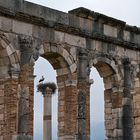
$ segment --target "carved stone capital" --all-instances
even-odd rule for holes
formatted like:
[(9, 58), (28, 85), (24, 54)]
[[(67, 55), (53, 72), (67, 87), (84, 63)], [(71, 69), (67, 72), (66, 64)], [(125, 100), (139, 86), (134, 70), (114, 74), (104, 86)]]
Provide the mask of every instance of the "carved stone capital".
[(32, 52), (33, 41), (32, 37), (24, 36), (19, 36), (19, 40), (20, 50), (22, 52), (28, 52), (26, 53)]
[(78, 70), (78, 75), (79, 79), (87, 79), (89, 76), (90, 72), (90, 68), (88, 62), (88, 54), (86, 49), (79, 49), (79, 53), (78, 56), (79, 54), (78, 58), (79, 56)]
[(26, 36), (22, 36), (24, 35), (20, 36), (19, 37), (19, 43), (21, 55), (21, 65), (27, 64), (28, 63), (34, 65), (34, 63), (39, 57), (39, 52), (37, 48), (34, 48), (34, 43), (32, 42), (34, 42), (32, 37)]

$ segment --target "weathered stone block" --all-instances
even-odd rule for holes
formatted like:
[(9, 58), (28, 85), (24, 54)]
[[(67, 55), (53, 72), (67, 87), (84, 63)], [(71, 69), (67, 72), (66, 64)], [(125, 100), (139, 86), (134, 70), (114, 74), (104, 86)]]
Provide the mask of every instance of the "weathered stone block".
[(52, 31), (53, 30), (48, 28), (47, 30), (46, 28), (34, 25), (32, 25), (32, 36), (39, 39), (38, 41), (37, 39), (37, 43), (41, 43), (41, 40), (45, 40), (45, 42), (51, 42), (49, 41), (54, 40), (54, 36)]
[(114, 129), (113, 133), (113, 137), (117, 137), (116, 138), (123, 136), (123, 132), (122, 129)]
[(134, 41), (139, 44), (140, 44), (140, 35), (138, 34), (134, 34)]
[(89, 32), (93, 30), (93, 20), (91, 20), (83, 18), (79, 18), (80, 26), (80, 28), (84, 30)]
[(66, 74), (68, 74), (68, 69), (66, 68), (63, 68), (55, 70), (57, 71), (57, 75), (60, 76)]
[(125, 30), (124, 31), (124, 35), (123, 39), (126, 41), (130, 41), (130, 32)]
[(72, 35), (65, 33), (65, 43), (67, 43), (74, 46), (78, 46), (81, 47), (86, 48), (86, 42), (85, 38), (73, 35)]
[(111, 114), (112, 113), (112, 109), (110, 108), (105, 108), (105, 113), (107, 114)]
[(0, 104), (3, 104), (5, 99), (4, 97), (0, 97)]
[(106, 25), (105, 23), (104, 28), (104, 34), (108, 36), (115, 37), (117, 37), (117, 28), (110, 25)]
[[(22, 34), (31, 36), (32, 34), (32, 25), (27, 23), (22, 22), (14, 20), (13, 19), (13, 24), (12, 31), (19, 34)], [(21, 29), (21, 27), (22, 27), (22, 28)]]
[(63, 32), (56, 31), (54, 32), (55, 38), (55, 42), (58, 43), (63, 43), (65, 38), (65, 33)]
[(0, 17), (0, 28), (6, 31), (11, 31), (12, 29), (12, 19), (4, 17)]
[(3, 114), (0, 114), (0, 120), (3, 120), (4, 119), (4, 112), (0, 112), (3, 113)]

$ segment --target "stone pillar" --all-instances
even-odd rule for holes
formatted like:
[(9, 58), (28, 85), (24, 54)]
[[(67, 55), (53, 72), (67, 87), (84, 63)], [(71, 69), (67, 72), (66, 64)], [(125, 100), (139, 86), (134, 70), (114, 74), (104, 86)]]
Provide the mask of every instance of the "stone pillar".
[(79, 51), (78, 68), (76, 73), (70, 73), (62, 75), (57, 75), (58, 91), (58, 139), (61, 140), (89, 140), (90, 138), (90, 97), (89, 92), (90, 88), (89, 79), (89, 73), (90, 73), (88, 65), (87, 52), (83, 51), (85, 50), (81, 50)]
[(130, 63), (128, 59), (125, 59), (123, 63), (124, 67), (124, 84), (123, 99), (123, 114), (122, 118), (123, 126), (123, 140), (133, 140), (133, 125), (132, 110), (132, 104), (131, 100), (132, 100), (131, 96), (132, 96), (130, 92), (132, 79), (131, 71), (131, 67)]
[(1, 79), (0, 82), (0, 109), (0, 140), (12, 140), (13, 136), (17, 133), (17, 104), (18, 100), (17, 96), (18, 90), (18, 75), (19, 73), (15, 71), (8, 71), (10, 72), (10, 76), (5, 76), (5, 79)]
[(29, 93), (34, 91), (33, 88), (33, 80), (31, 80), (31, 78), (33, 74), (33, 69), (34, 61), (36, 60), (33, 54), (34, 54), (33, 49), (33, 42), (31, 37), (25, 36), (19, 36), (19, 43), (21, 55), (20, 58), (20, 68), (19, 85), (19, 93), (18, 110), (17, 133), (13, 138), (12, 140), (18, 140), (22, 139), (27, 140), (32, 140), (33, 138), (33, 114), (29, 114), (32, 113), (33, 113), (33, 93)]
[(77, 134), (77, 78), (76, 73), (75, 73), (71, 75), (65, 74), (66, 75), (61, 75), (57, 76), (58, 90), (58, 140), (76, 140)]
[(105, 92), (105, 121), (106, 135), (108, 139), (109, 140), (113, 140), (111, 139), (118, 140), (116, 139), (122, 140), (123, 138), (123, 133), (122, 128), (123, 130), (122, 123), (122, 106), (123, 92), (116, 89), (114, 92), (114, 88), (111, 89), (106, 89)]
[(46, 88), (46, 92), (44, 94), (43, 92), (44, 102), (44, 107), (43, 122), (43, 140), (52, 140), (52, 90), (50, 88)]
[[(28, 64), (25, 64), (25, 65), (21, 67), (19, 82), (19, 94), (18, 111), (18, 128), (17, 130), (18, 134), (19, 135), (15, 136), (15, 140), (22, 139), (28, 140), (32, 140), (33, 138), (32, 139), (33, 134), (28, 132), (33, 132), (33, 130), (29, 130), (34, 128), (29, 127), (29, 124), (33, 126), (33, 117), (30, 116), (34, 115), (29, 113), (32, 112), (33, 114), (33, 105), (29, 105), (32, 104), (33, 104), (33, 99), (31, 102), (30, 99), (30, 92), (31, 90), (29, 84), (30, 86), (29, 81), (31, 73), (32, 75), (32, 70), (33, 70), (32, 66)], [(33, 95), (32, 92), (31, 94)]]
[(77, 140), (90, 140), (90, 103), (89, 88), (89, 84), (88, 86), (87, 82), (83, 81), (79, 81), (78, 84), (78, 90), (79, 88), (78, 97), (78, 111), (77, 109), (78, 113), (77, 119), (78, 127), (77, 125), (78, 129), (78, 133)]
[(81, 49), (80, 51), (79, 49), (79, 55), (78, 72), (78, 83), (77, 87), (78, 89), (78, 114), (77, 118), (78, 128), (78, 133), (77, 140), (89, 140), (90, 138), (90, 86), (89, 79), (90, 69), (88, 63), (88, 58), (87, 53), (86, 51)]
[(133, 130), (134, 134), (134, 140), (136, 140), (140, 139), (140, 78), (138, 75), (138, 78), (135, 78), (135, 88), (134, 86), (135, 94), (133, 96), (133, 112), (134, 126), (134, 132)]

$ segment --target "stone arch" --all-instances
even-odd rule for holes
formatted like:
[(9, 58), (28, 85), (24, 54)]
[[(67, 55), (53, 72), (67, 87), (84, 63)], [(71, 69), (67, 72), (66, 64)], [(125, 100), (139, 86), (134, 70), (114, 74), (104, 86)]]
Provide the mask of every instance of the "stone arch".
[(73, 58), (76, 57), (71, 55), (73, 54), (70, 54), (66, 48), (65, 44), (57, 44), (49, 43), (46, 43), (42, 44), (40, 49), (39, 51), (40, 55), (48, 60), (52, 65), (57, 72), (58, 75), (67, 74), (70, 72), (71, 74), (75, 72), (76, 72), (77, 67), (76, 64), (76, 60)]
[(19, 62), (20, 61), (19, 58), (19, 51), (16, 50), (12, 45), (8, 39), (3, 35), (1, 35), (0, 38), (0, 72), (2, 75), (0, 76), (5, 75), (7, 75), (9, 71), (10, 70), (12, 69), (19, 70), (20, 67)]
[[(74, 53), (75, 55), (74, 57), (73, 53), (68, 49), (72, 49), (66, 44), (59, 44), (47, 42), (46, 42), (41, 45), (39, 50), (40, 56), (41, 56), (49, 61), (50, 63), (56, 71), (57, 75), (57, 77), (56, 77), (59, 96), (58, 97), (58, 105), (59, 103), (58, 110), (58, 135), (59, 139), (65, 139), (65, 137), (69, 138), (72, 132), (74, 134), (76, 130), (76, 122), (77, 116), (76, 111), (77, 113), (77, 109), (75, 106), (77, 102), (76, 94), (77, 92), (77, 73), (76, 57), (76, 53)], [(70, 113), (74, 110), (75, 113), (74, 114)], [(77, 50), (75, 49), (74, 49), (75, 51)], [(74, 124), (72, 123), (75, 122)]]
[[(19, 51), (18, 51), (13, 47), (11, 43), (4, 34), (0, 34), (0, 107), (2, 111), (0, 113), (1, 117), (1, 121), (3, 121), (3, 124), (0, 124), (0, 135), (4, 134), (5, 135), (1, 138), (4, 139), (6, 138), (6, 134), (11, 140), (12, 134), (16, 133), (17, 129), (17, 101), (18, 85), (18, 81), (20, 66)], [(7, 122), (11, 122), (9, 124), (5, 123)], [(14, 113), (13, 111), (14, 109)], [(11, 129), (12, 128), (14, 129)]]
[[(105, 117), (105, 125), (106, 135), (107, 139), (110, 139), (118, 137), (119, 134), (122, 135), (118, 132), (122, 132), (121, 122), (122, 120), (120, 116), (121, 112), (123, 95), (121, 88), (120, 89), (122, 83), (119, 71), (119, 67), (115, 60), (113, 58), (109, 58), (104, 56), (98, 55), (93, 59), (90, 65), (95, 67), (99, 73), (99, 74), (103, 79), (105, 91), (104, 89), (104, 105), (105, 111), (104, 109)], [(116, 117), (114, 116), (118, 116), (120, 117), (119, 119)], [(119, 124), (118, 122), (119, 120)]]
[[(117, 66), (115, 61), (112, 59), (107, 58), (107, 57), (102, 56), (98, 56), (93, 59), (92, 60), (90, 63), (90, 67), (93, 66), (96, 68), (99, 73), (101, 77), (103, 77), (105, 88), (106, 90), (106, 88), (108, 89), (110, 87), (111, 89), (111, 83), (112, 85), (112, 86), (117, 87), (121, 86), (120, 85), (120, 79), (121, 81), (120, 75), (118, 70), (118, 66)], [(113, 83), (111, 82), (114, 81)], [(109, 87), (108, 86), (106, 85), (109, 85)]]

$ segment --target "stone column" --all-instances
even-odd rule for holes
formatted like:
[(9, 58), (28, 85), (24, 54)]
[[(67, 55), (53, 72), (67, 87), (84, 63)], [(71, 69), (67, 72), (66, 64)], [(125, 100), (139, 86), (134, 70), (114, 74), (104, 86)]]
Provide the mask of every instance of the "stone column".
[(78, 86), (77, 84), (78, 91), (78, 114), (77, 119), (78, 127), (78, 133), (77, 140), (89, 140), (90, 138), (90, 86), (89, 79), (90, 69), (88, 63), (88, 58), (87, 53), (86, 51), (81, 49), (79, 52), (79, 56), (78, 71)]
[(29, 92), (33, 92), (33, 89), (30, 89), (34, 87), (29, 83), (31, 83), (30, 79), (33, 74), (33, 69), (34, 61), (36, 60), (34, 56), (33, 45), (33, 41), (31, 37), (25, 36), (19, 36), (19, 45), (21, 54), (20, 57), (20, 68), (19, 85), (19, 94), (18, 109), (18, 113), (17, 130), (17, 135), (14, 136), (12, 140), (17, 140), (21, 139), (28, 140), (32, 140), (33, 138), (33, 130), (29, 130), (34, 128), (30, 126), (33, 126), (33, 117), (30, 117), (34, 115), (32, 114), (29, 113), (33, 113), (33, 97), (31, 101), (30, 100), (30, 95), (32, 95), (34, 94)]
[(52, 115), (52, 94), (55, 93), (56, 87), (57, 86), (53, 83), (40, 83), (38, 86), (38, 91), (42, 92), (44, 99), (44, 107), (43, 122), (43, 140), (52, 140), (52, 119), (51, 121)]
[(131, 67), (130, 63), (128, 59), (124, 59), (123, 66), (124, 64), (124, 84), (123, 99), (123, 114), (122, 118), (123, 126), (123, 140), (133, 140), (133, 125), (132, 110), (131, 96), (132, 96), (130, 92), (132, 79), (131, 71)]
[(43, 140), (52, 140), (52, 90), (50, 88), (46, 88), (46, 92), (43, 93), (44, 101), (44, 107), (43, 122)]

